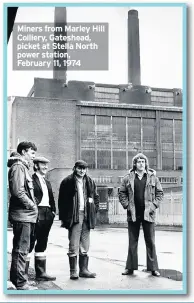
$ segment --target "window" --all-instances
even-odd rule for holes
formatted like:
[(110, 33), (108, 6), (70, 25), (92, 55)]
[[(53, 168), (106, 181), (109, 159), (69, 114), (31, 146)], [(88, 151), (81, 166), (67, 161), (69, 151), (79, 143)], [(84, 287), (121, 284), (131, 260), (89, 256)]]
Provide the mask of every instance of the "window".
[(148, 118), (143, 118), (143, 152), (147, 157), (149, 161), (149, 166), (154, 169), (156, 169), (156, 164), (157, 166), (156, 159), (156, 123), (155, 119), (150, 119), (152, 118), (146, 119)]
[(174, 168), (174, 162), (173, 143), (173, 120), (163, 119), (161, 119), (161, 138), (162, 156), (162, 169), (167, 170), (173, 170)]
[(97, 116), (97, 124), (96, 128), (97, 142), (97, 168), (100, 169), (111, 169), (111, 118), (107, 116)]
[(129, 168), (131, 168), (132, 159), (137, 153), (141, 151), (141, 118), (130, 118), (132, 117), (128, 118), (128, 160)]
[(119, 90), (118, 88), (106, 87), (95, 87), (95, 101), (106, 102), (112, 102), (119, 103)]
[(124, 117), (113, 117), (112, 120), (112, 130), (113, 128), (112, 137), (113, 159), (113, 169), (126, 169), (126, 118)]
[(113, 145), (113, 149), (124, 148), (126, 151), (126, 118), (124, 117), (113, 117), (112, 120), (112, 127), (113, 131), (112, 136)]
[(177, 177), (159, 177), (159, 181), (162, 183), (164, 183), (177, 184), (178, 182), (178, 181)]
[(97, 168), (100, 169), (111, 169), (111, 152), (107, 150), (98, 150), (97, 153)]
[(81, 147), (84, 148), (95, 148), (95, 117), (93, 116), (85, 115), (81, 115)]
[(118, 150), (113, 150), (113, 169), (126, 169), (126, 151)]
[(81, 115), (81, 158), (88, 163), (89, 168), (95, 168), (95, 116)]
[(84, 149), (82, 150), (81, 151), (81, 158), (88, 163), (88, 167), (92, 169), (96, 168), (95, 167), (95, 150)]

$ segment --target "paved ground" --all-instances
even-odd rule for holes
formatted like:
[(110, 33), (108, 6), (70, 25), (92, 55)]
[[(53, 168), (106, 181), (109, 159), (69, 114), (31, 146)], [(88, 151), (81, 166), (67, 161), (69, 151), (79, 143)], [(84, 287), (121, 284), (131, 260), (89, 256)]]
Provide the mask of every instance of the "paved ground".
[[(133, 277), (120, 275), (124, 269), (128, 246), (128, 237), (126, 228), (97, 228), (91, 231), (90, 264), (89, 269), (97, 273), (96, 279), (87, 279), (81, 278), (76, 281), (69, 280), (69, 267), (67, 254), (68, 246), (67, 230), (60, 227), (59, 222), (55, 221), (50, 233), (47, 255), (48, 262), (47, 263), (48, 273), (51, 273), (57, 277), (56, 283), (42, 283), (38, 285), (39, 289), (84, 290), (154, 290), (159, 291), (172, 290), (182, 290), (182, 232), (164, 231), (156, 231), (156, 245), (159, 265), (163, 277), (157, 278), (152, 276), (146, 272), (146, 258), (143, 232), (140, 233), (139, 248), (139, 268)], [(12, 231), (8, 230), (8, 252), (11, 252), (12, 242)], [(30, 263), (33, 278), (33, 258)]]

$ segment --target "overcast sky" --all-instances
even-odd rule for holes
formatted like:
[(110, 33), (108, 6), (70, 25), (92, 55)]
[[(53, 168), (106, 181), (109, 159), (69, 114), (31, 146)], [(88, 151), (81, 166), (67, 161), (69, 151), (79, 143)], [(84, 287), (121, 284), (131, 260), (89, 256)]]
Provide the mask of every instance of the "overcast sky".
[[(182, 30), (182, 7), (95, 7), (80, 8), (67, 7), (67, 22), (109, 22), (109, 71), (69, 71), (67, 74), (67, 80), (85, 80), (93, 81), (97, 83), (120, 84), (127, 83), (128, 79), (127, 70), (127, 13), (129, 9), (137, 9), (139, 14), (140, 36), (141, 74), (141, 81), (142, 85), (148, 85), (153, 87), (170, 88), (182, 88), (182, 51), (183, 47)], [(31, 71), (12, 71), (12, 38), (11, 36), (8, 46), (8, 96), (26, 96), (33, 85), (34, 77), (48, 78), (52, 78), (52, 71), (45, 72)], [(53, 22), (54, 18), (54, 7), (45, 8), (41, 7), (23, 7), (18, 10), (15, 22)]]

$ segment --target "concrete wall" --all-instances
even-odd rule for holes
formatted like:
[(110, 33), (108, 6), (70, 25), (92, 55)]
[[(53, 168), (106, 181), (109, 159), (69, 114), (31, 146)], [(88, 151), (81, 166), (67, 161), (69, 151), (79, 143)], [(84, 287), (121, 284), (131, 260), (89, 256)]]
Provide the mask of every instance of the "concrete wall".
[(35, 78), (34, 81), (34, 97), (53, 98), (72, 99), (90, 101), (94, 101), (95, 95), (95, 87), (94, 82), (86, 81), (70, 81), (66, 83), (61, 79), (53, 79)]

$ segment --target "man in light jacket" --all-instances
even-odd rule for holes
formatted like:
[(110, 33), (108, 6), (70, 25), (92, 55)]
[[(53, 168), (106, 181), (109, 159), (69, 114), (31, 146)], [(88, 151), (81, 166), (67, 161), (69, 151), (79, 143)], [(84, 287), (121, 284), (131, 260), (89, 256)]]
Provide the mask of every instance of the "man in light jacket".
[(12, 259), (10, 273), (10, 280), (18, 290), (26, 290), (35, 289), (34, 287), (28, 284), (25, 272), (26, 266), (26, 260), (31, 244), (34, 240), (35, 223), (36, 223), (38, 212), (37, 204), (35, 199), (32, 179), (29, 173), (29, 167), (31, 162), (34, 158), (37, 149), (34, 143), (25, 141), (20, 143), (17, 148), (17, 154), (13, 157), (9, 158), (8, 163), (8, 167), (10, 167), (8, 175), (10, 195), (9, 212), (9, 219), (13, 227), (13, 240)]
[(62, 222), (62, 227), (68, 228), (69, 236), (69, 251), (68, 251), (70, 270), (70, 280), (78, 279), (77, 268), (77, 258), (79, 254), (79, 277), (92, 278), (96, 277), (96, 273), (91, 273), (88, 269), (88, 262), (89, 258), (88, 256), (90, 237), (90, 229), (95, 227), (96, 214), (99, 207), (99, 196), (96, 191), (96, 186), (94, 182), (86, 173), (88, 165), (84, 160), (78, 160), (75, 164), (73, 170), (73, 174), (69, 175), (62, 181), (60, 186), (58, 202), (59, 214), (59, 218)]
[(137, 252), (140, 227), (142, 223), (147, 254), (147, 270), (152, 272), (152, 275), (159, 277), (158, 265), (155, 244), (155, 212), (163, 198), (163, 190), (154, 170), (149, 168), (147, 156), (139, 152), (132, 160), (132, 168), (124, 178), (119, 192), (119, 200), (125, 210), (127, 209), (129, 243), (128, 254), (125, 271), (121, 274), (126, 275), (133, 275), (134, 270), (138, 270), (138, 256)]

